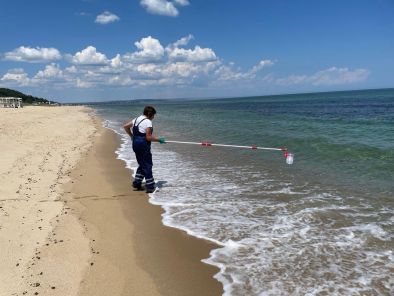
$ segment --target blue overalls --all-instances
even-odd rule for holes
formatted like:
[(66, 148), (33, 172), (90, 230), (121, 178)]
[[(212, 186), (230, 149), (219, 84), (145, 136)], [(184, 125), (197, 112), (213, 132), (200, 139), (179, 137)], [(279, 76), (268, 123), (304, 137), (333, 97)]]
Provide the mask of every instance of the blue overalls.
[[(137, 170), (135, 176), (133, 183), (133, 187), (139, 189), (144, 178), (146, 182), (146, 190), (152, 190), (155, 188), (155, 184), (152, 172), (152, 166), (153, 166), (151, 150), (151, 142), (146, 140), (146, 133), (141, 133), (138, 128), (142, 121), (143, 121), (147, 118), (140, 120), (137, 125), (137, 119), (136, 117), (132, 130), (133, 135), (132, 146), (135, 153), (138, 164), (139, 165)], [(153, 127), (152, 130), (153, 133)]]

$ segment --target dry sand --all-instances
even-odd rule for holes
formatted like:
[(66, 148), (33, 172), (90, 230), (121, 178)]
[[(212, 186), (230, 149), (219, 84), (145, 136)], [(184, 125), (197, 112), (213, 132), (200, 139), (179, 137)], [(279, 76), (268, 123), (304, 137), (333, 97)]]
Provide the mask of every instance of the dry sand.
[(89, 110), (83, 107), (29, 107), (21, 109), (0, 109), (0, 295), (207, 295), (222, 295), (222, 286), (212, 278), (218, 270), (199, 261), (207, 256), (214, 245), (188, 236), (180, 231), (165, 227), (161, 223), (161, 209), (148, 203), (146, 193), (132, 191), (130, 187), (130, 171), (124, 168), (124, 162), (117, 160), (114, 152), (119, 145), (117, 136), (112, 132), (101, 127), (100, 120), (89, 114)]

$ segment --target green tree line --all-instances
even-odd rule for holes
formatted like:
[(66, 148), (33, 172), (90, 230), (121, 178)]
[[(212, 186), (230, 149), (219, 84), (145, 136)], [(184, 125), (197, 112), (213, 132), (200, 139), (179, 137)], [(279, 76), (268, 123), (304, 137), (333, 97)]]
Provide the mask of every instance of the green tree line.
[(41, 103), (47, 104), (50, 103), (55, 103), (55, 102), (47, 100), (43, 98), (36, 97), (29, 95), (24, 94), (18, 91), (6, 88), (0, 88), (0, 97), (15, 97), (22, 98), (22, 102), (26, 104)]

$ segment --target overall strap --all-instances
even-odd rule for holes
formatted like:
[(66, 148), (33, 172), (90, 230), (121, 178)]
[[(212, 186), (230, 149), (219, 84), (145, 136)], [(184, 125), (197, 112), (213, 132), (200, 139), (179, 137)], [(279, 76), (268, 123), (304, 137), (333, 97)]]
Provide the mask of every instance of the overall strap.
[[(147, 119), (148, 118), (144, 118), (135, 126), (138, 127), (141, 123), (141, 122)], [(137, 119), (136, 118), (136, 120), (137, 120)]]

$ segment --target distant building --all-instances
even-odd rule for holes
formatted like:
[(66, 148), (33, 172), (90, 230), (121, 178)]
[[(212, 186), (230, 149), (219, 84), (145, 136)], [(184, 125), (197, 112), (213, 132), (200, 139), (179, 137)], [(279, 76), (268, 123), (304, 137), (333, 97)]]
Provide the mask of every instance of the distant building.
[(22, 106), (22, 100), (21, 98), (9, 97), (0, 97), (0, 107), (7, 108), (21, 108)]

